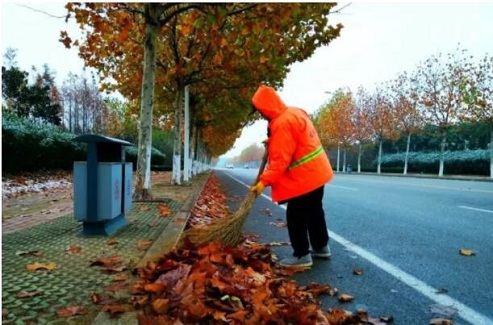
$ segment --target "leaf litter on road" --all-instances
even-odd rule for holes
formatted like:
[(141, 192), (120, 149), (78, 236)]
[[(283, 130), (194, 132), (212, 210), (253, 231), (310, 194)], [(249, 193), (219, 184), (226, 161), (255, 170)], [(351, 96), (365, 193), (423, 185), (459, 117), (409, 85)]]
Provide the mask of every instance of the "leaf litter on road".
[[(129, 310), (139, 310), (139, 324), (187, 324), (191, 323), (212, 324), (261, 324), (265, 323), (288, 324), (359, 324), (377, 320), (366, 315), (358, 315), (337, 307), (324, 311), (320, 309), (320, 295), (336, 297), (339, 291), (327, 284), (314, 283), (300, 287), (290, 276), (307, 270), (280, 267), (275, 256), (270, 251), (271, 246), (284, 245), (289, 243), (263, 244), (255, 241), (259, 236), (251, 235), (237, 247), (223, 247), (219, 243), (213, 242), (197, 246), (185, 240), (181, 246), (162, 256), (156, 261), (149, 262), (143, 267), (136, 269), (131, 272), (138, 278), (129, 286), (129, 291), (133, 296), (126, 301), (116, 300), (110, 297), (95, 296), (91, 299), (103, 309), (112, 314)], [(207, 224), (218, 218), (222, 218), (231, 214), (225, 204), (225, 198), (213, 173), (211, 175), (188, 220), (187, 227)], [(341, 294), (338, 299), (354, 300), (353, 296)], [(378, 325), (385, 322), (378, 320)]]

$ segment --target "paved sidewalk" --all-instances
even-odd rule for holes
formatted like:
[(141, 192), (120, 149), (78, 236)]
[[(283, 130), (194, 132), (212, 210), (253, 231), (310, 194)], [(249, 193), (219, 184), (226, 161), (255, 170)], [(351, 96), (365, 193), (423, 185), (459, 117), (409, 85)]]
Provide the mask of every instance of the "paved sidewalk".
[[(192, 183), (185, 191), (182, 186), (179, 193), (187, 195), (180, 201), (164, 197), (148, 202), (133, 202), (133, 208), (126, 215), (129, 224), (111, 236), (81, 236), (82, 224), (74, 219), (72, 214), (50, 219), (43, 216), (18, 217), (5, 220), (2, 225), (2, 324), (110, 324), (116, 321), (110, 321), (105, 312), (100, 312), (98, 306), (93, 304), (90, 297), (92, 293), (118, 295), (119, 291), (109, 292), (107, 288), (121, 282), (114, 282), (114, 275), (128, 275), (131, 283), (131, 270), (159, 257), (174, 248), (185, 226), (191, 210), (207, 181), (211, 173), (205, 173), (195, 176)], [(57, 317), (57, 310), (74, 305), (87, 307), (88, 315), (75, 317), (71, 322)], [(113, 257), (119, 256), (122, 260), (114, 267), (123, 266), (127, 268), (121, 272), (116, 272), (101, 266), (90, 266), (96, 259)], [(34, 263), (56, 263), (56, 268), (52, 271), (27, 271), (26, 266)], [(171, 217), (159, 217), (158, 204), (166, 203), (174, 211)], [(131, 313), (115, 323), (137, 324), (135, 316)], [(68, 247), (79, 248), (80, 252), (67, 252)], [(21, 298), (17, 295), (21, 292), (27, 292), (29, 297)], [(168, 185), (165, 190), (170, 194), (174, 187)]]

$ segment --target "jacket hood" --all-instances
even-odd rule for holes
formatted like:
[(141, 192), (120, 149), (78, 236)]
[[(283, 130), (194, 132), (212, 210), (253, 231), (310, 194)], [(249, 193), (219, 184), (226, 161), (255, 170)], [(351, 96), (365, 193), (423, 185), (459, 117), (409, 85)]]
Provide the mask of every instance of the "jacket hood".
[(265, 116), (270, 119), (274, 119), (282, 113), (287, 109), (287, 107), (275, 90), (271, 87), (263, 85), (261, 85), (257, 90), (252, 98), (252, 103), (257, 109), (261, 113)]

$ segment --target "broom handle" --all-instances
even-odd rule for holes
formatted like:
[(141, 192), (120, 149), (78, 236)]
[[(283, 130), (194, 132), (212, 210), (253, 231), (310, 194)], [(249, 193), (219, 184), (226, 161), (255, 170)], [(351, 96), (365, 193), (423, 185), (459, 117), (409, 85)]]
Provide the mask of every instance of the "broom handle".
[(257, 184), (257, 183), (260, 179), (260, 177), (264, 170), (267, 162), (267, 148), (265, 147), (264, 155), (263, 155), (260, 167), (259, 168), (258, 174), (255, 181), (253, 185)]

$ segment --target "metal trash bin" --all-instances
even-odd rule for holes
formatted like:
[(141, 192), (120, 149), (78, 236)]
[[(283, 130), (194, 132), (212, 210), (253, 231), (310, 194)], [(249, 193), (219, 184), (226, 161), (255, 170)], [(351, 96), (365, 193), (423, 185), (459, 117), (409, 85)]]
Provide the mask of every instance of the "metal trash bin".
[(133, 144), (123, 140), (95, 134), (77, 136), (73, 141), (87, 143), (87, 160), (74, 162), (73, 176), (74, 180), (74, 218), (83, 223), (82, 235), (111, 235), (128, 223), (124, 214), (132, 208), (132, 163), (125, 163), (125, 146), (132, 146)]
[(352, 166), (349, 164), (347, 164), (346, 168), (346, 172), (349, 173), (353, 172), (352, 171)]

